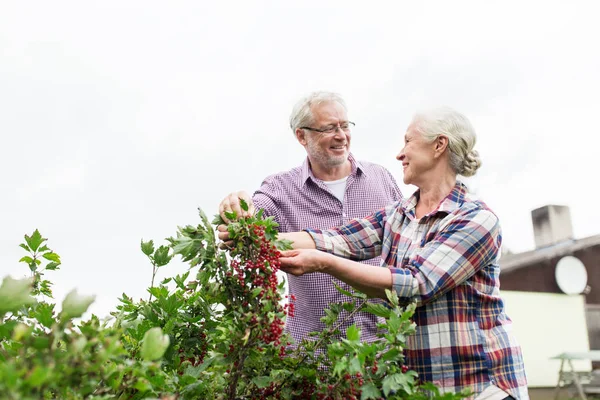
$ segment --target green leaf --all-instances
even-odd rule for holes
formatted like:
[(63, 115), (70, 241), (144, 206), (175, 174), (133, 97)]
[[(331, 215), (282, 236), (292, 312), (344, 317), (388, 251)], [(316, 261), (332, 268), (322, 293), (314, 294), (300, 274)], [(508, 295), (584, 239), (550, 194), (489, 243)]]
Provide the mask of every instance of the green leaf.
[(31, 236), (27, 236), (27, 235), (24, 236), (27, 244), (31, 250), (33, 252), (37, 251), (39, 247), (46, 239), (42, 238), (42, 237), (38, 230), (36, 229)]
[(248, 211), (249, 209), (248, 203), (243, 199), (241, 198), (239, 198), (240, 207), (241, 207), (243, 211)]
[(360, 361), (357, 357), (355, 357), (351, 359), (349, 364), (348, 367), (348, 372), (353, 375), (361, 371), (362, 369), (362, 367)]
[(398, 306), (399, 304), (399, 300), (396, 292), (388, 289), (385, 289), (386, 296), (389, 301), (392, 305), (393, 306)]
[(258, 297), (258, 296), (263, 289), (262, 287), (257, 287), (252, 290), (252, 298), (254, 298)]
[(343, 287), (339, 286), (336, 282), (332, 281), (332, 282), (337, 290), (341, 293), (345, 295), (350, 297), (362, 299), (366, 299), (367, 297), (364, 293), (358, 292), (351, 292), (342, 288)]
[(409, 395), (413, 394), (413, 389), (415, 378), (413, 374), (407, 374), (397, 373), (395, 374), (386, 376), (383, 380), (383, 386), (382, 386), (385, 396), (388, 396), (391, 391), (395, 392), (401, 389), (405, 391)]
[(233, 221), (237, 219), (237, 214), (234, 212), (224, 212), (225, 215), (228, 220)]
[(391, 309), (382, 304), (367, 302), (365, 305), (365, 311), (380, 317), (386, 318), (390, 318), (389, 317), (391, 313)]
[(150, 294), (156, 298), (159, 299), (163, 298), (168, 296), (168, 290), (165, 286), (162, 286), (158, 287), (151, 287), (147, 289)]
[(225, 225), (225, 222), (219, 214), (216, 214), (211, 223), (214, 225)]
[(185, 259), (189, 260), (194, 257), (197, 253), (202, 247), (201, 241), (187, 237), (181, 237), (174, 239), (173, 248), (173, 253), (182, 255)]
[(332, 281), (336, 289), (336, 290), (345, 295), (349, 297), (353, 297), (353, 294), (350, 292), (344, 289), (336, 283), (337, 282)]
[(35, 309), (34, 316), (37, 321), (42, 325), (48, 328), (51, 328), (55, 321), (53, 314), (54, 314), (54, 304), (44, 303), (39, 303)]
[(89, 306), (93, 303), (95, 299), (94, 295), (89, 296), (85, 295), (80, 295), (77, 293), (77, 289), (74, 289), (70, 292), (69, 292), (63, 301), (62, 305), (61, 316), (64, 319), (77, 318), (82, 316), (87, 310)]
[(14, 321), (12, 321), (16, 323), (12, 329), (12, 340), (17, 341), (15, 342), (20, 342), (24, 336), (29, 335), (33, 329), (33, 326), (31, 327), (22, 323), (17, 323)]
[(51, 370), (43, 366), (37, 365), (33, 369), (29, 374), (26, 380), (30, 387), (38, 387), (41, 385), (49, 378)]
[(159, 359), (163, 356), (169, 345), (170, 341), (169, 336), (163, 334), (162, 329), (158, 327), (154, 327), (149, 330), (145, 333), (140, 351), (141, 358), (147, 361), (153, 361)]
[(143, 253), (147, 256), (150, 256), (154, 251), (154, 245), (153, 240), (149, 240), (148, 242), (144, 242), (142, 238), (141, 243), (141, 249)]
[(42, 280), (40, 283), (39, 288), (39, 292), (44, 295), (48, 297), (53, 298), (52, 290), (51, 289), (52, 284), (53, 283), (48, 280)]
[(133, 387), (142, 393), (149, 392), (152, 388), (151, 384), (147, 380), (143, 378), (139, 378), (135, 383)]
[(29, 278), (18, 280), (16, 280), (9, 276), (6, 276), (2, 282), (0, 289), (0, 316), (4, 315), (7, 312), (12, 312), (16, 311), (23, 306), (35, 303), (37, 301), (31, 296), (33, 280)]
[(384, 353), (382, 357), (381, 356), (382, 361), (392, 361), (397, 360), (400, 358), (401, 352), (398, 348), (391, 348), (391, 349)]
[(168, 264), (172, 258), (172, 257), (169, 253), (169, 247), (162, 245), (164, 246), (161, 246), (157, 249), (156, 250), (154, 254), (154, 262), (156, 263), (157, 267), (160, 267)]
[(48, 260), (51, 261), (58, 263), (60, 263), (60, 256), (57, 254), (53, 252), (48, 252), (43, 254), (43, 257)]
[(395, 334), (399, 329), (401, 324), (401, 320), (400, 319), (396, 314), (392, 313), (387, 321), (387, 325), (389, 332)]
[(185, 371), (185, 374), (191, 376), (195, 378), (199, 378), (200, 374), (210, 366), (211, 366), (213, 362), (215, 359), (211, 357), (212, 358), (205, 359), (203, 363), (195, 367), (191, 366), (187, 367)]
[(293, 248), (293, 241), (285, 239), (280, 239), (282, 240), (277, 240), (273, 242), (277, 249), (280, 250), (292, 250)]
[(18, 261), (20, 262), (24, 262), (28, 264), (29, 264), (33, 262), (33, 258), (29, 256), (25, 256), (23, 257)]
[[(33, 262), (29, 264), (28, 264), (30, 271), (35, 272), (37, 271), (37, 264)], [(39, 260), (34, 260), (37, 261)]]
[(58, 268), (60, 264), (61, 263), (51, 262), (47, 264), (45, 268), (47, 270), (56, 270), (60, 268)]
[(74, 338), (74, 339), (71, 344), (70, 349), (74, 354), (79, 354), (83, 351), (85, 347), (88, 342), (85, 336), (81, 336)]
[(378, 399), (383, 396), (381, 396), (380, 390), (372, 383), (370, 382), (365, 385), (361, 387), (361, 400)]
[(341, 376), (346, 372), (347, 368), (347, 361), (344, 357), (335, 363), (334, 369), (333, 371), (333, 375), (337, 376)]
[(393, 392), (397, 391), (400, 387), (395, 381), (393, 375), (389, 375), (383, 378), (382, 385), (383, 392), (385, 396), (389, 396), (390, 393)]
[(260, 376), (252, 379), (252, 381), (259, 389), (267, 387), (271, 382), (272, 381), (271, 377), (267, 376)]
[(19, 246), (23, 248), (25, 250), (29, 252), (32, 250), (27, 246), (28, 245), (21, 243), (23, 244), (19, 244)]
[(49, 348), (50, 344), (50, 338), (46, 336), (42, 336), (40, 337), (33, 337), (33, 341), (32, 345), (35, 349), (40, 350), (45, 350)]
[(349, 341), (358, 342), (360, 338), (360, 331), (354, 324), (350, 326), (349, 326), (346, 331), (346, 336)]

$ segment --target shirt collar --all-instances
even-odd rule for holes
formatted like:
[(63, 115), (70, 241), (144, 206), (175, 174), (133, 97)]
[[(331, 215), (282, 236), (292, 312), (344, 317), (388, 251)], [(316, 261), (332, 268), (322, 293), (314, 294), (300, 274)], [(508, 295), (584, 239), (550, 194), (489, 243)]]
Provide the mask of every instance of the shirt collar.
[[(464, 202), (468, 191), (466, 186), (461, 181), (457, 181), (454, 187), (451, 191), (438, 205), (435, 209), (426, 215), (427, 217), (432, 216), (438, 213), (444, 213), (448, 214), (460, 208), (460, 207)], [(420, 190), (418, 190), (403, 202), (402, 209), (405, 214), (415, 215), (415, 210), (420, 194)]]
[[(310, 177), (314, 181), (318, 180), (314, 175), (310, 166), (310, 162), (307, 156), (301, 167), (301, 183), (303, 186)], [(362, 164), (353, 157), (352, 153), (350, 153), (348, 158), (351, 164), (351, 171), (350, 175), (353, 176), (360, 174), (366, 175), (366, 172)]]

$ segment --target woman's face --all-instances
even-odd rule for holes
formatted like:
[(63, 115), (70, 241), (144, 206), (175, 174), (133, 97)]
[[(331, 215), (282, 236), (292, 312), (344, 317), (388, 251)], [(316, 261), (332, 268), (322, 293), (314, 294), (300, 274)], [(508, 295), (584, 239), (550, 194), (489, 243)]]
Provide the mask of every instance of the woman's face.
[(404, 173), (403, 180), (405, 184), (412, 184), (420, 187), (425, 177), (427, 172), (431, 170), (435, 164), (435, 141), (430, 143), (426, 142), (413, 123), (408, 128), (404, 138), (404, 146), (396, 158), (402, 162), (403, 172)]

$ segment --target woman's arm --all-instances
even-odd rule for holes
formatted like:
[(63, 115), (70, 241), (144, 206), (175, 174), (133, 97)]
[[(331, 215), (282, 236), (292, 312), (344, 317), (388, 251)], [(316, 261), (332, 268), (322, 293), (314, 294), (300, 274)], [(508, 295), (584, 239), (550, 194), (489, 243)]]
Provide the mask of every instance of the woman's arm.
[(293, 249), (316, 249), (315, 243), (312, 237), (306, 231), (297, 232), (278, 233), (278, 239), (291, 240)]
[[(496, 262), (499, 253), (501, 242), (500, 226), (497, 217), (488, 209), (477, 208), (463, 211), (452, 217), (432, 240), (428, 242), (416, 252), (398, 268), (391, 268), (394, 289), (399, 297), (405, 298), (410, 301), (415, 300), (422, 304), (427, 303), (463, 283), (474, 275), (481, 269)], [(494, 286), (498, 283), (491, 278), (486, 285)]]
[(363, 264), (350, 260), (342, 258), (316, 250), (291, 250), (282, 252), (280, 260), (281, 266), (281, 270), (297, 276), (315, 272), (320, 272), (329, 274), (346, 283), (371, 297), (377, 297), (386, 298), (385, 289), (392, 289), (392, 275), (390, 270), (386, 268)]
[(324, 230), (308, 229), (307, 231), (310, 235), (315, 243), (317, 249), (345, 258), (353, 260), (367, 260), (381, 255), (385, 224), (389, 216), (396, 212), (399, 203), (397, 202), (380, 210), (369, 216), (362, 219), (354, 219), (345, 225), (338, 228)]

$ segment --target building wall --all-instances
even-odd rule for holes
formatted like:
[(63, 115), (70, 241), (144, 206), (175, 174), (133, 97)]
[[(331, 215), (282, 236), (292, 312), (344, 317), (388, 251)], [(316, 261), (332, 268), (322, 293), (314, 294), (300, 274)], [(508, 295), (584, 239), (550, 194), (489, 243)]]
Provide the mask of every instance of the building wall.
[[(500, 278), (501, 286), (501, 290), (528, 291), (533, 292), (562, 293), (555, 280), (555, 269), (558, 262), (564, 255), (550, 258), (537, 263), (512, 269), (507, 271), (503, 271), (501, 261), (501, 273)], [(572, 255), (581, 260), (586, 267), (590, 289), (589, 293), (585, 297), (586, 304), (596, 304), (600, 305), (600, 245), (597, 245), (573, 252)]]
[[(600, 349), (600, 305), (594, 304), (586, 304), (586, 319), (589, 339), (590, 349), (594, 349), (596, 350)], [(600, 369), (600, 362), (593, 362), (592, 364), (594, 369)]]
[(586, 296), (586, 303), (591, 304), (596, 304), (600, 305), (600, 245), (598, 246), (590, 247), (576, 252), (574, 256), (580, 259), (586, 267), (588, 278), (588, 284), (590, 287), (590, 292)]
[[(501, 291), (501, 295), (504, 300), (507, 314), (513, 322), (513, 332), (522, 349), (528, 383), (528, 387), (553, 387), (557, 385), (560, 361), (552, 358), (564, 352), (584, 352), (589, 350), (583, 296), (576, 296), (561, 294)], [(574, 366), (578, 371), (589, 371), (591, 366), (589, 361), (575, 361)]]

